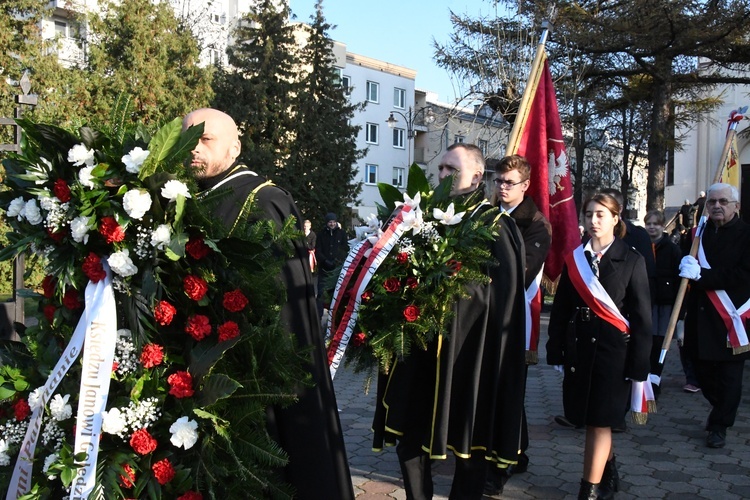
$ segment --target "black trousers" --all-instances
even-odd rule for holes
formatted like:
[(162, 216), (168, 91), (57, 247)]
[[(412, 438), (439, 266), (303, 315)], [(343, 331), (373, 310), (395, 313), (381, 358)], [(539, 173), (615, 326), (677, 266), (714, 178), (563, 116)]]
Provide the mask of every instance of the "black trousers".
[(729, 427), (733, 426), (742, 395), (742, 380), (745, 360), (717, 361), (706, 361), (693, 358), (692, 362), (704, 397), (711, 404), (712, 409), (709, 415), (706, 430), (711, 431), (724, 431)]
[[(428, 454), (421, 447), (421, 440), (413, 438), (406, 433), (399, 441), (396, 448), (404, 482), (407, 500), (428, 500), (433, 498), (433, 484), (431, 472), (431, 461)], [(466, 459), (455, 457), (455, 464), (454, 477), (449, 498), (451, 500), (482, 500), (489, 462), (481, 452)]]

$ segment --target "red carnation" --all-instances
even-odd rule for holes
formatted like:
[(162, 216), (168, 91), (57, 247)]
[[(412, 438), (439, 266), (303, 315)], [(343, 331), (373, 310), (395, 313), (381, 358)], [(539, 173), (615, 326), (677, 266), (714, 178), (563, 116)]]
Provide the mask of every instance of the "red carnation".
[(63, 228), (59, 229), (58, 230), (53, 232), (51, 229), (47, 228), (46, 231), (49, 237), (57, 243), (60, 243), (65, 236), (67, 235), (67, 231)]
[(154, 318), (160, 325), (164, 326), (168, 325), (172, 322), (173, 318), (176, 313), (176, 309), (173, 305), (166, 301), (159, 301), (154, 309)]
[(408, 261), (409, 256), (410, 255), (405, 252), (400, 252), (396, 257), (397, 262), (400, 264), (406, 264)]
[(104, 236), (105, 240), (108, 244), (115, 242), (122, 242), (125, 238), (125, 233), (122, 227), (117, 222), (115, 218), (111, 216), (103, 217), (99, 225), (99, 232)]
[(27, 418), (31, 411), (30, 407), (25, 399), (19, 399), (13, 406), (14, 414), (17, 421), (21, 421)]
[(370, 290), (366, 290), (361, 296), (361, 301), (364, 303), (366, 303), (373, 299), (373, 294)]
[(183, 398), (192, 396), (194, 393), (192, 386), (192, 377), (188, 371), (177, 371), (168, 377), (167, 381), (170, 385), (169, 393), (177, 398)]
[(226, 310), (233, 312), (240, 312), (246, 307), (249, 302), (239, 288), (235, 290), (230, 292), (225, 292), (223, 299), (223, 305)]
[(414, 305), (408, 305), (403, 311), (403, 315), (407, 322), (412, 322), (417, 320), (420, 314), (420, 311), (418, 307)]
[(69, 187), (67, 183), (62, 179), (57, 179), (53, 185), (53, 191), (56, 197), (63, 203), (70, 201), (71, 197), (71, 192)]
[(116, 361), (113, 361), (112, 366), (112, 372), (114, 372), (118, 369), (119, 365), (120, 364)]
[(140, 360), (145, 369), (149, 369), (161, 364), (164, 356), (163, 347), (157, 344), (149, 343), (144, 346), (142, 350)]
[(91, 282), (96, 283), (106, 277), (106, 273), (103, 268), (100, 257), (93, 252), (90, 252), (88, 256), (83, 259), (82, 269), (84, 273), (89, 279)]
[(53, 297), (57, 281), (57, 279), (50, 275), (46, 275), (42, 282), (43, 296), (48, 299)]
[(400, 291), (401, 285), (399, 279), (394, 277), (392, 277), (385, 280), (383, 286), (387, 292), (394, 293)]
[(188, 275), (183, 279), (184, 290), (187, 296), (192, 300), (199, 301), (204, 297), (208, 290), (208, 286), (205, 280), (199, 277), (192, 275)]
[(191, 238), (186, 245), (185, 248), (188, 254), (195, 260), (199, 260), (207, 256), (211, 252), (211, 248), (206, 245), (202, 237), (198, 237), (196, 238)]
[(67, 288), (64, 295), (62, 303), (63, 303), (64, 307), (70, 310), (74, 310), (78, 309), (81, 305), (78, 294), (77, 290), (73, 288)]
[(176, 499), (178, 500), (203, 500), (203, 497), (201, 493), (192, 491), (189, 491)]
[(132, 488), (134, 485), (136, 479), (135, 472), (129, 464), (123, 464), (122, 468), (126, 475), (120, 475), (119, 477), (120, 481), (120, 485), (125, 488)]
[(411, 289), (416, 289), (418, 286), (418, 282), (417, 278), (413, 277), (408, 277), (406, 280), (406, 285), (405, 283), (406, 288)]
[(145, 455), (154, 451), (157, 447), (157, 441), (151, 435), (146, 428), (142, 428), (142, 429), (135, 431), (130, 438), (130, 444), (135, 452), (141, 455)]
[(204, 315), (196, 314), (189, 317), (185, 328), (185, 332), (192, 336), (197, 341), (199, 341), (211, 334), (212, 329), (209, 318)]
[(43, 310), (43, 314), (47, 320), (50, 324), (53, 322), (55, 313), (56, 312), (56, 308), (53, 304), (49, 304), (44, 306)]
[(233, 321), (228, 321), (218, 327), (218, 338), (220, 342), (222, 342), (237, 337), (240, 333), (238, 324)]
[(366, 339), (366, 336), (364, 332), (359, 332), (352, 336), (351, 341), (352, 346), (355, 347), (359, 346), (365, 343)]
[(175, 472), (174, 468), (169, 460), (165, 458), (155, 463), (152, 467), (152, 471), (159, 484), (164, 485), (172, 480), (175, 476)]
[(462, 263), (461, 262), (454, 259), (450, 259), (447, 263), (447, 265), (452, 272), (448, 273), (452, 276), (454, 276), (460, 271), (462, 267)]

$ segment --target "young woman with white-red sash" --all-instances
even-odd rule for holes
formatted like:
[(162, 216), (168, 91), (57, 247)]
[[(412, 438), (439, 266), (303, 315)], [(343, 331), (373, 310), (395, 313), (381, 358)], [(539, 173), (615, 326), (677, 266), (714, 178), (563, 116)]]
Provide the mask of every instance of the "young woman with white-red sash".
[(548, 330), (547, 363), (563, 370), (563, 402), (565, 417), (574, 424), (586, 428), (583, 475), (578, 499), (611, 499), (620, 486), (613, 452), (611, 427), (621, 424), (630, 405), (632, 382), (646, 381), (650, 370), (649, 357), (652, 333), (649, 282), (643, 257), (620, 239), (625, 233), (625, 225), (620, 219), (620, 206), (614, 197), (599, 192), (584, 203), (584, 224), (591, 238), (568, 256), (555, 297)]

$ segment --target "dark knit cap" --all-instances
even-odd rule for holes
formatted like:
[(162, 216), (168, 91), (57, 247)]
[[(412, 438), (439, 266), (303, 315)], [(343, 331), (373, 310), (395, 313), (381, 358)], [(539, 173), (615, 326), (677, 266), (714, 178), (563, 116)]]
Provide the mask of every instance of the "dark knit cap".
[(332, 213), (328, 213), (325, 218), (326, 222), (338, 220), (336, 214)]

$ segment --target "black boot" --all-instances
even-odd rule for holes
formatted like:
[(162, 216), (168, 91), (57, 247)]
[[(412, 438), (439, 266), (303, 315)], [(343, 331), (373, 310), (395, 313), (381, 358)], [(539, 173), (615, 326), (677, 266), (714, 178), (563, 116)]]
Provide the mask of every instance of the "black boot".
[(619, 474), (617, 470), (615, 456), (613, 455), (612, 459), (606, 462), (605, 468), (601, 480), (599, 488), (599, 497), (602, 499), (608, 499), (613, 498), (615, 492), (619, 491)]
[(577, 499), (580, 500), (597, 500), (598, 496), (598, 484), (594, 484), (581, 479), (580, 487)]

